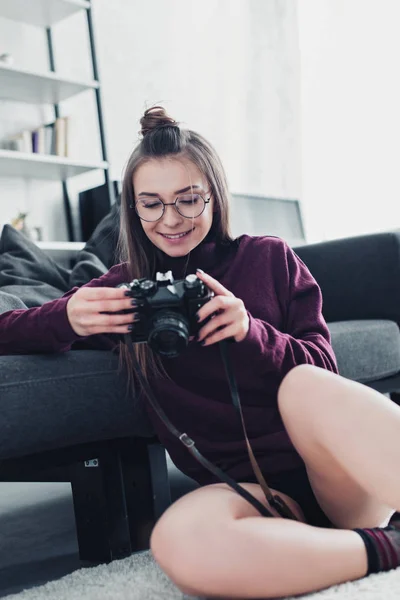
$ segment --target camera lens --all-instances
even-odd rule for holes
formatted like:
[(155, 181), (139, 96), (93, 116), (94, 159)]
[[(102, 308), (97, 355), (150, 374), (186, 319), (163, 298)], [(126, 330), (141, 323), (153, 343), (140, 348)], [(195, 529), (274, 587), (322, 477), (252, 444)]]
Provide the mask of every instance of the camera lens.
[(161, 311), (153, 317), (148, 337), (148, 343), (151, 348), (160, 355), (172, 358), (178, 356), (187, 346), (189, 338), (189, 324), (186, 318), (182, 315), (178, 313), (170, 311)]

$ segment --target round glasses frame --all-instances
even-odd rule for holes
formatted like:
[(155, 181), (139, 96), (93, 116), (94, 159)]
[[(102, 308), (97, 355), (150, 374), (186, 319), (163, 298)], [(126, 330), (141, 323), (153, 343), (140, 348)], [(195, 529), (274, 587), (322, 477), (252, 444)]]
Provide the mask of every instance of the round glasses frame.
[(143, 218), (139, 213), (137, 207), (138, 201), (135, 202), (134, 207), (136, 213), (140, 219), (146, 222), (155, 222), (159, 220), (164, 216), (165, 212), (165, 206), (175, 206), (175, 210), (179, 213), (178, 214), (184, 218), (190, 219), (197, 218), (202, 215), (205, 210), (207, 205), (210, 201), (211, 195), (206, 199), (200, 194), (196, 193), (196, 195), (200, 197), (203, 201), (204, 205), (201, 211), (198, 215), (189, 217), (182, 214), (179, 209), (177, 203), (180, 199), (178, 196), (173, 203), (164, 203), (159, 197), (158, 199), (163, 206), (162, 213), (157, 219), (148, 220)]

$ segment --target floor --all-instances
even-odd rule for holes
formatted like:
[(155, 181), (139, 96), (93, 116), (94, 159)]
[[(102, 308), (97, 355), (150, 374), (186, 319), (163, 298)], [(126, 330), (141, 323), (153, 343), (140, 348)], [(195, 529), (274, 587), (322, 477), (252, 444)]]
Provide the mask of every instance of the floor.
[[(93, 566), (93, 563), (82, 563), (79, 559), (71, 487), (70, 483), (10, 483), (0, 482), (0, 598), (58, 579), (84, 566)], [(167, 461), (172, 501), (196, 487), (196, 483), (179, 472), (167, 455)]]
[(69, 483), (6, 483), (0, 482), (0, 598), (61, 577), (81, 567), (82, 564), (79, 560), (72, 500), (71, 487)]

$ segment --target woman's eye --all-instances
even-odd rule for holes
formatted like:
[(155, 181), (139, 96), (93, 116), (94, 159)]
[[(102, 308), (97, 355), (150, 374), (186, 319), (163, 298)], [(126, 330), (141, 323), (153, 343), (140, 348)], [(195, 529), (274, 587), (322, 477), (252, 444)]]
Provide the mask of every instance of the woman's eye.
[(183, 204), (184, 205), (192, 205), (198, 203), (199, 199), (199, 197), (198, 195), (194, 195), (192, 196), (187, 196), (179, 198), (179, 203)]
[(154, 208), (158, 208), (160, 207), (162, 203), (158, 201), (148, 202), (142, 203), (142, 205), (144, 208), (148, 208), (152, 209)]

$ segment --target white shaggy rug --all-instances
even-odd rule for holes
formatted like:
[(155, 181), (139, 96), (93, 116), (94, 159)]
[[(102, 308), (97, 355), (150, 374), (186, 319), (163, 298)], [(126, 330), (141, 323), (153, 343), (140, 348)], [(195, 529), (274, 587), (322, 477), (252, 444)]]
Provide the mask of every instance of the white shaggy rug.
[[(6, 600), (147, 600), (189, 600), (194, 598), (182, 594), (160, 569), (151, 556), (149, 552), (142, 552), (125, 559), (91, 568), (80, 569), (56, 581), (16, 594), (6, 596)], [(296, 600), (300, 598), (311, 600), (358, 600), (361, 593), (363, 600), (400, 600), (400, 568), (389, 572), (372, 575), (366, 578), (332, 587), (317, 593), (288, 598), (285, 600)]]

